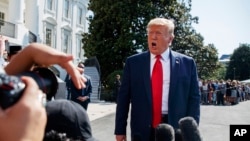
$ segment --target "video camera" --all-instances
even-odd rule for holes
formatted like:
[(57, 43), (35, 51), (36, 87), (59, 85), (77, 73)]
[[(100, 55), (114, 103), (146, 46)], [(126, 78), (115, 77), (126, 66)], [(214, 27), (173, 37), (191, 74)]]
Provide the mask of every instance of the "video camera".
[(58, 84), (57, 79), (55, 75), (50, 69), (42, 67), (37, 67), (39, 68), (36, 68), (32, 71), (25, 72), (18, 75), (17, 76), (9, 75), (2, 73), (0, 75), (0, 105), (2, 109), (5, 109), (13, 105), (19, 100), (22, 95), (25, 88), (25, 83), (22, 82), (20, 78), (22, 76), (29, 76), (33, 78), (36, 82), (39, 87), (46, 96), (47, 100), (51, 100), (55, 95), (57, 91), (58, 87)]

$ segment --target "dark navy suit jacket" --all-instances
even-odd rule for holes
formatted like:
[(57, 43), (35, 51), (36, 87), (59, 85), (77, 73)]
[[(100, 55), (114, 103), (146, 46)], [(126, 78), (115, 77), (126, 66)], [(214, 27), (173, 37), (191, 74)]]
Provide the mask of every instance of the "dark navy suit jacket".
[[(152, 101), (151, 86), (150, 63), (150, 53), (147, 51), (127, 58), (123, 74), (122, 84), (118, 96), (118, 101), (117, 105), (116, 114), (115, 135), (126, 135), (126, 129), (129, 109), (131, 105), (131, 119), (130, 123), (131, 129), (131, 136), (140, 136), (142, 141), (148, 141), (151, 129), (152, 119)], [(174, 127), (174, 128), (178, 128), (178, 121), (182, 118), (188, 116), (193, 117), (199, 124), (200, 112), (200, 99), (196, 66), (195, 62), (192, 58), (170, 50), (170, 83), (168, 111), (168, 123)]]
[[(90, 98), (92, 93), (92, 87), (91, 80), (90, 76), (89, 76), (85, 74), (85, 76), (83, 77), (85, 77), (87, 81), (86, 80), (85, 85), (86, 87), (82, 89), (80, 89), (76, 88), (74, 84), (73, 85), (73, 81), (69, 78), (65, 78), (68, 80), (66, 80), (66, 84), (68, 92), (68, 94), (67, 99), (71, 99), (71, 100), (76, 102), (82, 105), (83, 104), (85, 105), (89, 103), (90, 102)], [(89, 97), (86, 101), (82, 102), (76, 98), (80, 97), (78, 96), (87, 96)]]

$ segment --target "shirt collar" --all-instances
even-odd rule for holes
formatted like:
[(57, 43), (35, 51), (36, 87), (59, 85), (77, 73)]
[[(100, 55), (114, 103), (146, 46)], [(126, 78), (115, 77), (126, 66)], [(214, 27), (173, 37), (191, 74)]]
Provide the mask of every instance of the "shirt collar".
[[(168, 48), (160, 55), (162, 56), (162, 60), (167, 61), (169, 59), (170, 53), (170, 49)], [(155, 55), (151, 53), (150, 52), (151, 60), (154, 60), (156, 55)]]

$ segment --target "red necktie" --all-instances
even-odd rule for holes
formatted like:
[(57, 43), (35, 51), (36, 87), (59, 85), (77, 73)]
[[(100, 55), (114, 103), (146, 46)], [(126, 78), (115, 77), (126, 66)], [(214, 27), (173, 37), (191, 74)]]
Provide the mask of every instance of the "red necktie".
[(160, 62), (161, 56), (159, 55), (156, 56), (156, 61), (153, 68), (152, 77), (151, 84), (152, 82), (152, 89), (153, 107), (153, 123), (152, 123), (154, 128), (158, 126), (159, 123), (160, 125), (161, 119), (162, 99), (163, 80), (163, 71), (161, 61)]

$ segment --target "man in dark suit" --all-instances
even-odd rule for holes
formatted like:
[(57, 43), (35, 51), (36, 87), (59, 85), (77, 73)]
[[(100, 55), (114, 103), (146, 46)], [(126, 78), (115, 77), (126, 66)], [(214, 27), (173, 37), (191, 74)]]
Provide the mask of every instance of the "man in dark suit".
[(120, 76), (121, 75), (117, 74), (116, 77), (114, 84), (114, 88), (115, 86), (114, 91), (114, 99), (113, 99), (116, 103), (117, 101), (117, 99), (120, 88), (121, 85)]
[[(158, 124), (163, 123), (167, 123), (174, 127), (175, 130), (179, 128), (178, 122), (181, 118), (189, 116), (193, 117), (199, 124), (200, 112), (200, 99), (196, 66), (195, 62), (192, 58), (171, 50), (169, 47), (171, 44), (174, 37), (174, 25), (173, 21), (163, 18), (155, 18), (150, 21), (147, 27), (149, 51), (134, 55), (127, 58), (124, 69), (122, 83), (119, 93), (117, 104), (116, 114), (115, 129), (116, 141), (126, 141), (126, 129), (129, 110), (131, 106), (131, 120), (130, 124), (131, 128), (131, 138), (143, 141), (155, 141), (154, 131)], [(156, 81), (152, 82), (154, 71), (154, 66), (156, 61), (160, 62), (162, 71), (162, 78), (158, 77)], [(155, 90), (160, 90), (161, 92), (161, 105), (155, 108), (156, 102)], [(155, 119), (160, 119), (152, 115), (160, 109), (161, 119), (155, 122)], [(154, 84), (161, 87), (159, 88), (155, 88)], [(155, 58), (160, 55), (159, 59)]]
[[(90, 76), (89, 76), (85, 74), (84, 73), (84, 77), (85, 77), (87, 81), (86, 80), (85, 85), (86, 87), (82, 89), (77, 89), (73, 84), (71, 79), (69, 77), (69, 80), (66, 80), (66, 84), (68, 92), (68, 94), (67, 98), (70, 99), (75, 102), (78, 103), (87, 111), (88, 105), (90, 101), (90, 97), (92, 93), (92, 87), (91, 80)], [(78, 67), (84, 69), (84, 65), (81, 61), (78, 65)]]

